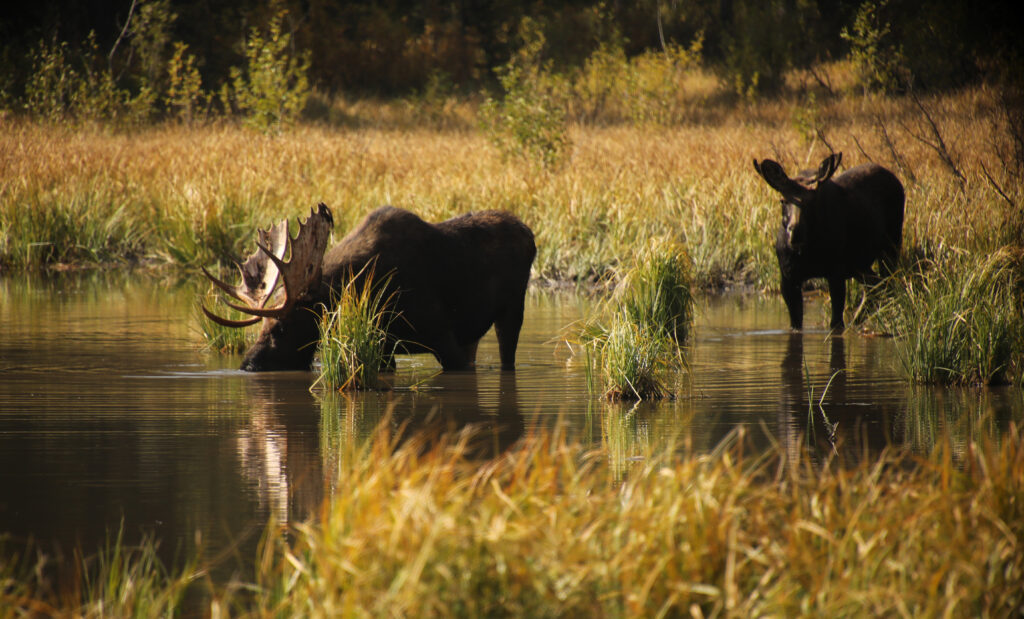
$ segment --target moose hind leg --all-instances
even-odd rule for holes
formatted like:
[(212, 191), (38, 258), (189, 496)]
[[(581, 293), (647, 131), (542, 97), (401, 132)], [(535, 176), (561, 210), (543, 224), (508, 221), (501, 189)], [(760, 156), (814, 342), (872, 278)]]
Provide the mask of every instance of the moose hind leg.
[(515, 366), (515, 356), (524, 314), (523, 303), (507, 309), (494, 323), (495, 331), (498, 341), (502, 370), (513, 370)]
[(830, 277), (828, 280), (831, 303), (831, 317), (830, 328), (835, 331), (842, 331), (844, 328), (844, 314), (846, 299), (846, 279), (843, 277)]

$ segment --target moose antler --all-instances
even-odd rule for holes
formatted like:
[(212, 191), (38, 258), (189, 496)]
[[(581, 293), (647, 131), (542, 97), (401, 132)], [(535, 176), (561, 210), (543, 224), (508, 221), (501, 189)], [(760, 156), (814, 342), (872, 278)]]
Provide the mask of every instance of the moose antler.
[[(211, 275), (204, 267), (202, 271), (217, 287), (245, 305), (239, 305), (225, 300), (225, 305), (254, 317), (240, 320), (231, 320), (217, 316), (202, 306), (204, 314), (218, 324), (230, 327), (242, 327), (254, 324), (263, 318), (282, 318), (290, 312), (298, 300), (312, 287), (319, 284), (322, 272), (322, 260), (333, 223), (333, 218), (329, 208), (321, 202), (305, 221), (300, 221), (298, 234), (294, 240), (289, 237), (287, 219), (267, 230), (259, 230), (257, 236), (257, 250), (238, 268), (243, 282), (233, 286)], [(283, 282), (284, 298), (277, 307), (264, 307), (276, 289), (279, 280)], [(284, 257), (290, 246), (290, 258), (285, 262)]]

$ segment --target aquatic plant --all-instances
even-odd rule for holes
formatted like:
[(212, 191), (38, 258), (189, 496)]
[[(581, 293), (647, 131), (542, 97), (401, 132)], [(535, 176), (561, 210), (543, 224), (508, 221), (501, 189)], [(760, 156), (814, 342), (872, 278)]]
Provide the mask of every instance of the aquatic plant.
[(1005, 383), (1024, 370), (1024, 297), (1022, 286), (1021, 256), (1015, 251), (1004, 249), (988, 255), (978, 256), (955, 252), (924, 263), (895, 280), (890, 286), (892, 299), (880, 309), (879, 320), (884, 328), (896, 336), (896, 348), (902, 368), (909, 379), (913, 382), (969, 385)]
[(393, 319), (400, 319), (388, 307), (391, 298), (384, 298), (386, 279), (375, 283), (372, 272), (362, 278), (349, 278), (349, 282), (342, 291), (333, 309), (324, 312), (319, 322), (320, 340), (317, 354), (319, 361), (319, 376), (313, 385), (322, 384), (330, 390), (355, 390), (374, 389), (379, 387), (378, 377), (380, 370), (393, 362), (393, 343), (389, 344), (386, 330)]
[[(669, 386), (673, 375), (686, 366), (679, 347), (687, 340), (693, 319), (693, 300), (689, 257), (680, 243), (655, 238), (635, 256), (632, 264), (621, 277), (614, 291), (582, 326), (578, 339), (587, 355), (588, 372), (592, 371), (589, 353), (593, 350), (603, 378), (605, 397), (609, 399), (643, 400), (670, 397), (674, 391)], [(594, 386), (593, 377), (588, 373), (588, 385)]]
[(690, 259), (685, 247), (680, 243), (666, 239), (654, 239), (635, 258), (634, 266), (626, 272), (613, 297), (612, 304), (621, 307), (625, 319), (647, 330), (661, 333), (679, 344), (685, 343), (689, 335), (693, 320), (693, 288)]

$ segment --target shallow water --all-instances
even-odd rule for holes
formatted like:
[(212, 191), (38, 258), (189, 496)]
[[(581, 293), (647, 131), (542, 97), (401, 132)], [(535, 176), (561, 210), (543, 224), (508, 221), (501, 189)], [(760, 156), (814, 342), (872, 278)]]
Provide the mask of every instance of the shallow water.
[(679, 395), (674, 401), (641, 405), (609, 404), (587, 390), (587, 374), (563, 337), (567, 326), (582, 317), (592, 302), (574, 293), (530, 291), (515, 373), (501, 372), (493, 334), (481, 342), (476, 372), (441, 374), (432, 357), (400, 357), (390, 392), (328, 396), (308, 390), (314, 375), (300, 372), (253, 375), (235, 370), (240, 358), (202, 353), (195, 330), (196, 288), (142, 274), (76, 274), (0, 279), (0, 531), (15, 545), (32, 538), (51, 552), (80, 548), (89, 555), (121, 527), (130, 543), (146, 533), (159, 538), (165, 558), (200, 550), (206, 558), (249, 556), (269, 519), (283, 524), (309, 517), (326, 492), (344, 491), (330, 472), (339, 445), (370, 435), (388, 413), (392, 428), (457, 427), (472, 423), (489, 430), (479, 444), (481, 454), (504, 448), (533, 429), (562, 423), (573, 437), (605, 447), (622, 468), (669, 436), (690, 452), (707, 452), (739, 426), (756, 449), (777, 442), (795, 456), (802, 448), (823, 459), (834, 449), (824, 438), (824, 421), (835, 424), (839, 458), (868, 459), (890, 444), (906, 444), (923, 452), (947, 436), (957, 450), (978, 433), (998, 436), (1011, 421), (1024, 419), (1024, 400), (1019, 389), (957, 390), (909, 387), (900, 378), (891, 339), (853, 334), (832, 338), (822, 329), (827, 315), (820, 299), (808, 298), (807, 315), (812, 327), (801, 334), (789, 334), (784, 306), (778, 297), (723, 297), (702, 301), (688, 358), (691, 371), (680, 378)]

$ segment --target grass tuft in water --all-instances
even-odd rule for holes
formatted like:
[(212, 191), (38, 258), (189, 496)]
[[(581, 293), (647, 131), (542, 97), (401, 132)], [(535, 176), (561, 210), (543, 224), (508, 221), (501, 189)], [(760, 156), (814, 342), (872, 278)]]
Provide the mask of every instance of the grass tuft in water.
[[(207, 317), (201, 310), (199, 305), (195, 305), (193, 311), (193, 316), (195, 323), (195, 330), (199, 335), (204, 349), (223, 354), (235, 354), (243, 352), (250, 348), (255, 342), (258, 332), (258, 327), (252, 328), (227, 327), (217, 323)], [(228, 307), (220, 302), (220, 297), (212, 288), (203, 298), (202, 304), (213, 311), (228, 319), (237, 320), (251, 317)]]
[[(672, 241), (656, 240), (637, 256), (632, 267), (625, 272), (614, 292), (599, 309), (597, 316), (584, 324), (579, 338), (587, 353), (588, 372), (591, 362), (591, 349), (602, 373), (604, 396), (612, 400), (637, 400), (660, 399), (672, 396), (671, 377), (685, 367), (685, 360), (679, 347), (688, 338), (693, 318), (692, 280), (689, 257), (681, 245)], [(588, 385), (594, 385), (592, 377), (588, 374)]]
[(380, 388), (378, 377), (380, 370), (393, 362), (393, 351), (388, 342), (387, 331), (389, 324), (396, 317), (388, 307), (390, 299), (385, 297), (386, 281), (374, 282), (372, 272), (364, 277), (351, 278), (337, 300), (334, 308), (324, 313), (320, 323), (320, 341), (318, 353), (320, 364), (320, 374), (315, 383), (334, 390), (364, 390)]
[(616, 293), (613, 303), (622, 307), (625, 319), (645, 330), (662, 333), (678, 343), (683, 344), (689, 335), (693, 320), (693, 284), (690, 259), (683, 245), (669, 240), (656, 239), (637, 257), (635, 266), (626, 273)]
[(894, 282), (891, 300), (882, 308), (879, 318), (884, 328), (896, 335), (896, 349), (906, 375), (912, 382), (963, 385), (1003, 384), (1015, 379), (1020, 382), (1024, 368), (1024, 271), (1019, 253), (1004, 249), (985, 256), (951, 254), (926, 263)]

